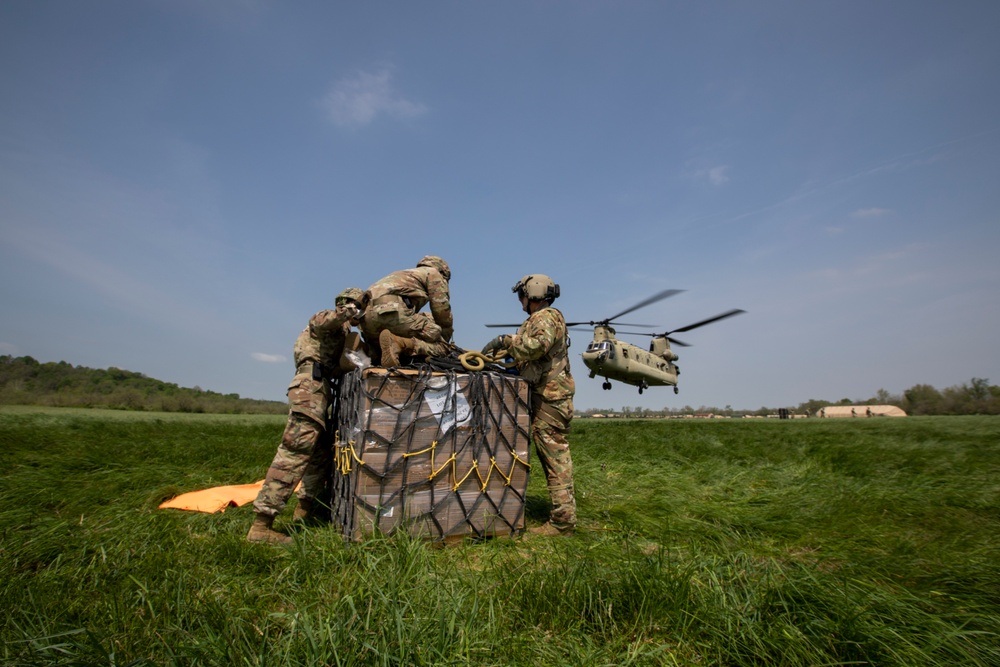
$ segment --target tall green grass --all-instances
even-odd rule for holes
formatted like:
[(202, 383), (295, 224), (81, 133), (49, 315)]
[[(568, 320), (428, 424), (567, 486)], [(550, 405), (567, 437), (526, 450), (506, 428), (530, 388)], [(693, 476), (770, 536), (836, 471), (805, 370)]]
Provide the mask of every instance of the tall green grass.
[[(292, 526), (287, 513), (278, 522), (297, 536), (293, 547), (249, 544), (243, 539), (252, 517), (249, 506), (210, 516), (156, 508), (160, 501), (183, 491), (261, 479), (274, 452), (284, 422), (280, 416), (212, 416), (4, 408), (0, 418), (0, 663), (19, 665), (998, 665), (1000, 652), (1000, 419), (984, 417), (777, 421), (576, 421), (572, 435), (581, 529), (571, 538), (498, 539), (439, 550), (402, 536), (345, 546), (334, 530)], [(548, 501), (541, 474), (534, 474), (529, 488), (528, 523), (544, 520)]]

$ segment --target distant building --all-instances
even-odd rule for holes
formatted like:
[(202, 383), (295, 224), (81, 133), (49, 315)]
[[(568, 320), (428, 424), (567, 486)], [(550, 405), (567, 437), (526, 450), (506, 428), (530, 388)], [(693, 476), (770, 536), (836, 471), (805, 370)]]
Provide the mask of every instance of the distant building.
[(904, 417), (908, 415), (901, 408), (891, 405), (857, 405), (855, 406), (827, 406), (817, 411), (816, 416), (823, 418), (879, 417)]

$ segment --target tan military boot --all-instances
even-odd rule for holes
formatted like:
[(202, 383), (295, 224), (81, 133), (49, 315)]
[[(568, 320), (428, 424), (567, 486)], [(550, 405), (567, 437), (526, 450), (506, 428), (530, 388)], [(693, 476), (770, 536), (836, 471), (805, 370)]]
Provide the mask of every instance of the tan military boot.
[(379, 345), (381, 349), (381, 366), (385, 368), (397, 367), (399, 364), (399, 348), (396, 342), (396, 337), (389, 330), (383, 330), (379, 335)]
[(290, 544), (294, 540), (289, 536), (272, 529), (274, 517), (268, 516), (261, 514), (256, 514), (252, 525), (247, 535), (247, 540), (253, 542), (279, 544)]
[(400, 358), (403, 353), (413, 355), (414, 348), (412, 339), (395, 335), (388, 330), (383, 330), (379, 336), (379, 342), (382, 352), (382, 357), (381, 364), (383, 368), (391, 368), (400, 366)]
[(298, 521), (305, 521), (310, 518), (313, 508), (313, 500), (308, 498), (304, 499), (299, 499), (293, 513), (293, 520)]
[(572, 535), (574, 531), (574, 527), (558, 528), (550, 522), (546, 522), (540, 526), (534, 527), (528, 529), (529, 533), (548, 537), (563, 536), (568, 536)]

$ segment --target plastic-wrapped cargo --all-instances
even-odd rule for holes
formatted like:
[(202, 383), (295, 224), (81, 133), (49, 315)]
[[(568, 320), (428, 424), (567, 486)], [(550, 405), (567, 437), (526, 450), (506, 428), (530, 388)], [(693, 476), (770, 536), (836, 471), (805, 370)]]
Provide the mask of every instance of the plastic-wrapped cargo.
[(529, 468), (528, 384), (517, 376), (487, 371), (468, 373), (371, 368), (346, 374), (340, 382), (337, 432), (332, 490), (333, 515), (345, 538), (352, 541), (377, 531), (388, 535), (403, 529), (413, 536), (434, 540), (473, 536), (477, 537), (510, 536), (523, 530), (525, 497)]

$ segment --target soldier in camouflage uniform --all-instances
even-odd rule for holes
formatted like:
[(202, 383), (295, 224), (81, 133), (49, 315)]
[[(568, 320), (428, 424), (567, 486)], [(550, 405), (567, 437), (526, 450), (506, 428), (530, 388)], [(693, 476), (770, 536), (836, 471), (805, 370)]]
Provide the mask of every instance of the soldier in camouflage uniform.
[(548, 522), (528, 532), (551, 536), (572, 534), (577, 522), (573, 480), (573, 468), (567, 436), (573, 415), (574, 380), (571, 374), (568, 356), (568, 336), (566, 322), (561, 312), (550, 305), (559, 295), (559, 287), (547, 276), (536, 274), (523, 277), (511, 290), (519, 296), (523, 310), (530, 315), (515, 335), (505, 334), (496, 337), (482, 349), (483, 355), (503, 349), (515, 360), (520, 375), (529, 383), (531, 390), (531, 434), (545, 475), (553, 508)]
[[(449, 266), (441, 257), (427, 255), (417, 263), (416, 268), (397, 271), (374, 283), (366, 292), (364, 298), (365, 315), (361, 327), (372, 354), (373, 363), (386, 367), (399, 366), (401, 354), (413, 356), (445, 356), (450, 348), (448, 344), (453, 334), (453, 322), (448, 284), (451, 274)], [(417, 312), (429, 302), (430, 314)]]
[(282, 439), (262, 487), (253, 505), (256, 517), (246, 539), (256, 542), (289, 543), (292, 538), (272, 529), (274, 518), (282, 511), (296, 486), (301, 481), (295, 519), (306, 519), (321, 513), (321, 502), (327, 492), (333, 456), (324, 439), (331, 394), (330, 380), (341, 375), (341, 358), (352, 323), (357, 323), (360, 316), (363, 293), (359, 288), (350, 288), (337, 295), (335, 310), (320, 311), (311, 318), (308, 326), (298, 337), (294, 346), (295, 375), (288, 389), (289, 415)]

